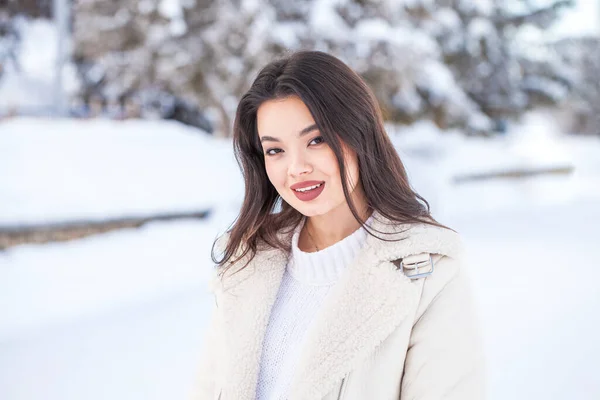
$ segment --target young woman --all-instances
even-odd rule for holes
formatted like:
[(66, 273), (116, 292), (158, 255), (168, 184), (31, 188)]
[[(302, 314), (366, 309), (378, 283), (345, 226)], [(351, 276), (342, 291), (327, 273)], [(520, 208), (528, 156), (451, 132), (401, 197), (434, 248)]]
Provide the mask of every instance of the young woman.
[(458, 235), (431, 218), (428, 203), (411, 189), (403, 164), (384, 129), (382, 115), (372, 92), (360, 77), (336, 57), (320, 52), (305, 50), (266, 65), (239, 103), (234, 128), (234, 148), (245, 179), (245, 196), (241, 211), (232, 228), (215, 242), (220, 255), (212, 287), (216, 305), (208, 331), (196, 398), (228, 400), (263, 399), (389, 400), (446, 399), (467, 400), (483, 398), (483, 366), (480, 340), (468, 284), (460, 260), (461, 247)]

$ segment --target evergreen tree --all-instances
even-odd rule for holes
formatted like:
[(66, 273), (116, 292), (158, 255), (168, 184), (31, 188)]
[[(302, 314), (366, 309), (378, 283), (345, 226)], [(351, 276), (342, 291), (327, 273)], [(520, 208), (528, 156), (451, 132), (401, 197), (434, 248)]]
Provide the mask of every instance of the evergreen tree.
[(518, 0), (335, 0), (264, 0), (150, 0), (118, 2), (108, 0), (76, 1), (75, 26), (76, 53), (81, 66), (91, 61), (96, 68), (82, 68), (88, 73), (93, 71), (90, 87), (100, 87), (102, 95), (110, 99), (127, 97), (146, 88), (154, 88), (158, 96), (173, 94), (208, 112), (220, 132), (229, 132), (237, 101), (263, 64), (287, 51), (302, 49), (316, 49), (329, 52), (341, 58), (362, 75), (373, 88), (388, 119), (404, 123), (426, 118), (434, 120), (441, 128), (458, 127), (470, 132), (489, 132), (495, 120), (515, 116), (540, 102), (557, 102), (566, 95), (571, 80), (558, 57), (546, 57), (521, 51), (514, 37), (524, 25), (547, 26), (570, 1), (556, 1), (542, 8), (534, 8)]
[(562, 39), (553, 45), (553, 49), (560, 54), (573, 73), (573, 88), (572, 93), (562, 107), (572, 116), (573, 122), (570, 127), (573, 133), (591, 134), (600, 136), (600, 82), (598, 78), (600, 74), (600, 37), (585, 37), (574, 39)]

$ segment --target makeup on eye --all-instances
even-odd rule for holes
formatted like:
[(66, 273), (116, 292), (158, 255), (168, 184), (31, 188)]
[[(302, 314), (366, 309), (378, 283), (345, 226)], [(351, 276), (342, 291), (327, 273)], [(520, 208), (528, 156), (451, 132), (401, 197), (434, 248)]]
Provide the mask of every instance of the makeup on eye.
[[(283, 151), (279, 148), (270, 148), (265, 151), (265, 155), (269, 156), (273, 156), (277, 154), (281, 151)], [(317, 136), (315, 137), (309, 141), (309, 144), (318, 139), (321, 141), (315, 144), (316, 145), (321, 144), (325, 142), (325, 140), (323, 136)], [(275, 153), (270, 153), (271, 151), (275, 151), (273, 150), (280, 150)]]

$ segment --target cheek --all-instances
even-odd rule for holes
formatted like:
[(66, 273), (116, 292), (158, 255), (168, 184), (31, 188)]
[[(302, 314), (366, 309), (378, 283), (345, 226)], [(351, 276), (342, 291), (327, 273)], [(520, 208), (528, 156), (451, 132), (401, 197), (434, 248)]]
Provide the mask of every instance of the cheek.
[(336, 157), (332, 150), (327, 150), (329, 151), (323, 153), (319, 159), (318, 164), (318, 169), (323, 173), (330, 177), (337, 177), (339, 181), (339, 169)]
[(274, 163), (265, 162), (265, 169), (268, 177), (270, 181), (274, 187), (278, 188), (285, 183), (285, 173), (282, 173), (281, 168), (278, 168)]

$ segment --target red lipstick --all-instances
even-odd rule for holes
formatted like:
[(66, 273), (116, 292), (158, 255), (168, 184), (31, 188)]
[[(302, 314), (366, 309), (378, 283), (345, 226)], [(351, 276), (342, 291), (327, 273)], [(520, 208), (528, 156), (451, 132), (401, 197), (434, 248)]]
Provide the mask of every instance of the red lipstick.
[[(320, 195), (324, 188), (325, 182), (323, 181), (308, 181), (300, 182), (290, 186), (290, 187), (298, 199), (304, 201), (309, 201), (313, 200)], [(309, 188), (318, 185), (318, 187), (302, 191), (297, 191), (297, 189)]]

